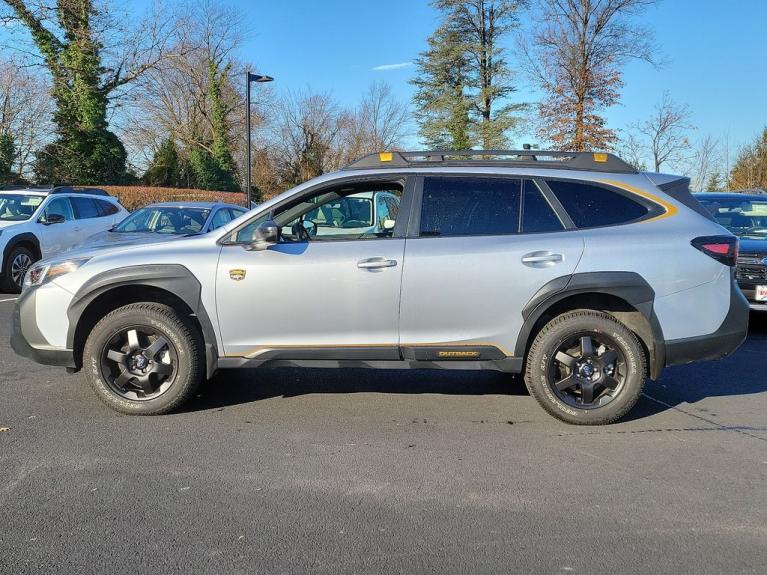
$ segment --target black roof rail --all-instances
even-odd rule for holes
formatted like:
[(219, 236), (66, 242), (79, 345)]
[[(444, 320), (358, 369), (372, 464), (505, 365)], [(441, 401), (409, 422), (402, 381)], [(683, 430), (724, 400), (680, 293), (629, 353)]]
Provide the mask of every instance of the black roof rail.
[(409, 168), (443, 166), (481, 166), (550, 168), (618, 173), (639, 173), (636, 169), (613, 154), (602, 152), (581, 152), (522, 150), (460, 150), (458, 151), (418, 151), (408, 152), (402, 151), (382, 152), (365, 156), (347, 166), (343, 170), (354, 170), (388, 168)]
[(108, 192), (102, 189), (96, 188), (90, 188), (66, 186), (55, 186), (50, 192), (51, 195), (56, 194), (61, 194), (65, 193), (70, 194), (82, 194), (104, 196), (111, 196)]

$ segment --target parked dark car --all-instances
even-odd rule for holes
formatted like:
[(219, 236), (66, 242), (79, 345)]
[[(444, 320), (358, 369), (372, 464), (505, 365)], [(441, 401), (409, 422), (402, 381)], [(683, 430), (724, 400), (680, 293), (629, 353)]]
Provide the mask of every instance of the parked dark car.
[(759, 194), (729, 193), (701, 193), (694, 196), (709, 210), (718, 223), (740, 238), (740, 250), (736, 270), (736, 278), (741, 289), (749, 302), (751, 309), (767, 311), (767, 195)]

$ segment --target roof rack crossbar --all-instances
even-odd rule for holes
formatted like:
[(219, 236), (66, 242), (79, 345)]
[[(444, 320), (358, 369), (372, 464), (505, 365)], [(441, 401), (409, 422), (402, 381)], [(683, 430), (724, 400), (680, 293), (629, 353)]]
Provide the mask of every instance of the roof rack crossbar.
[(495, 166), (540, 167), (620, 173), (637, 173), (636, 169), (613, 154), (600, 152), (541, 151), (537, 150), (438, 150), (436, 151), (401, 151), (372, 154), (363, 157), (347, 166), (344, 170), (352, 170), (386, 168), (410, 168), (422, 166)]

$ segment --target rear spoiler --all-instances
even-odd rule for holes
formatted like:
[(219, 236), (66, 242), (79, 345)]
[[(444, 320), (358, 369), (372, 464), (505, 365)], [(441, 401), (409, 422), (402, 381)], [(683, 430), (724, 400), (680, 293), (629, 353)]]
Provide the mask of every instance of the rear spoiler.
[(645, 176), (660, 190), (676, 201), (682, 204), (711, 221), (716, 221), (712, 214), (692, 195), (689, 188), (690, 182), (690, 178), (656, 173), (646, 173)]

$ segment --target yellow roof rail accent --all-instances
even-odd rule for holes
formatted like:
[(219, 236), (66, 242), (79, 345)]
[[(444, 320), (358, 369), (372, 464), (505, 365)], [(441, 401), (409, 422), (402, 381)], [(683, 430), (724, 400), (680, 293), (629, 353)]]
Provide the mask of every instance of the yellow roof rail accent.
[(593, 153), (593, 158), (595, 162), (604, 163), (608, 162), (608, 154), (606, 153)]
[(382, 162), (391, 162), (393, 159), (393, 153), (391, 152), (380, 152), (379, 155), (379, 160)]

